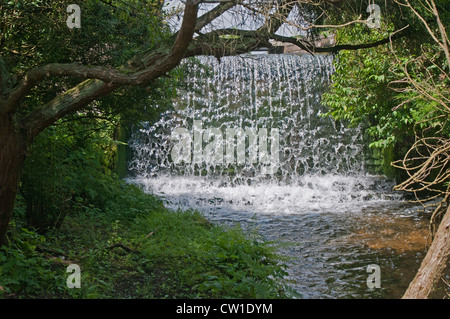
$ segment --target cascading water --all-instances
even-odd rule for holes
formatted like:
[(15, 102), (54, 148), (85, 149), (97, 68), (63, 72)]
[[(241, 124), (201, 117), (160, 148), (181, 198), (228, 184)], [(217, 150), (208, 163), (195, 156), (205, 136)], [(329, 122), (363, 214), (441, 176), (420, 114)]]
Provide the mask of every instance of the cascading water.
[[(224, 57), (219, 65), (214, 58), (203, 57), (200, 62), (213, 70), (209, 76), (203, 68), (195, 67), (187, 81), (191, 87), (189, 92), (180, 92), (180, 98), (174, 104), (175, 111), (166, 113), (159, 122), (136, 132), (130, 144), (135, 153), (131, 166), (137, 177), (153, 191), (165, 196), (171, 205), (179, 205), (215, 211), (218, 207), (262, 213), (293, 213), (347, 210), (351, 201), (360, 209), (362, 203), (377, 202), (394, 196), (385, 190), (393, 187), (385, 181), (366, 175), (364, 168), (364, 158), (361, 131), (357, 129), (350, 129), (328, 118), (320, 117), (324, 110), (319, 102), (332, 72), (332, 56), (322, 56), (270, 55), (262, 57)], [(267, 132), (266, 149), (270, 154), (270, 133), (278, 131), (278, 147), (275, 151), (277, 156), (273, 164), (278, 168), (272, 175), (260, 171), (268, 165), (258, 160), (250, 161), (250, 143), (247, 137), (244, 163), (238, 163), (237, 152), (233, 152), (232, 161), (225, 161), (227, 129), (253, 129), (256, 137), (263, 129)], [(208, 143), (203, 136), (209, 128), (216, 128), (222, 141), (222, 163), (207, 164), (203, 161), (194, 161), (195, 146), (187, 148), (187, 161), (175, 164), (170, 154), (180, 138), (174, 140), (172, 134), (179, 128), (186, 128), (189, 145), (196, 141), (194, 134), (198, 133), (199, 149), (203, 156)], [(259, 146), (264, 139), (259, 139), (255, 145)], [(194, 127), (194, 119), (198, 125)]]
[[(365, 266), (372, 263), (387, 264), (391, 262), (369, 252), (367, 246), (373, 238), (365, 237), (355, 241), (353, 236), (362, 232), (365, 222), (382, 214), (385, 221), (401, 217), (415, 225), (419, 222), (417, 216), (409, 213), (400, 195), (391, 191), (393, 184), (384, 177), (368, 175), (366, 171), (361, 129), (346, 127), (341, 123), (320, 115), (325, 111), (319, 100), (331, 80), (333, 57), (328, 55), (250, 55), (222, 58), (220, 63), (213, 57), (200, 57), (200, 64), (191, 64), (185, 86), (174, 101), (172, 111), (166, 112), (158, 122), (152, 125), (145, 125), (134, 133), (129, 144), (135, 154), (129, 168), (133, 173), (132, 182), (140, 184), (147, 190), (163, 197), (169, 207), (185, 209), (193, 208), (203, 212), (214, 221), (231, 224), (240, 223), (245, 227), (257, 227), (264, 237), (299, 243), (286, 253), (294, 257), (290, 270), (294, 288), (305, 297), (342, 297), (367, 295)], [(379, 291), (371, 296), (380, 296)]]

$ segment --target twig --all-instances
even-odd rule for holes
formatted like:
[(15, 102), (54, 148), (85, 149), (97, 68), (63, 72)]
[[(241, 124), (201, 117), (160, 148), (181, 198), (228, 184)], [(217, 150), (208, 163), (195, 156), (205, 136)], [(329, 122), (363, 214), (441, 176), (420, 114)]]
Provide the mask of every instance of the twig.
[(120, 243), (115, 243), (117, 244), (114, 244), (110, 246), (105, 248), (106, 249), (112, 249), (117, 247), (121, 248), (126, 251), (130, 253), (136, 252), (135, 250), (124, 245)]

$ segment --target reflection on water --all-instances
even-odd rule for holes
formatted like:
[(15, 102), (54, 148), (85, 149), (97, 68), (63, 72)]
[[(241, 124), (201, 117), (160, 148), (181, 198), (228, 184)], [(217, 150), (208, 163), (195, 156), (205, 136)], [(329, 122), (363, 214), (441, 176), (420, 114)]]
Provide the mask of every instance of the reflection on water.
[[(290, 266), (290, 274), (293, 281), (293, 286), (302, 294), (303, 298), (400, 298), (417, 270), (424, 255), (424, 249), (427, 233), (426, 221), (414, 214), (407, 216), (397, 217), (407, 208), (402, 205), (394, 206), (388, 207), (372, 208), (359, 213), (355, 212), (296, 215), (275, 218), (273, 222), (276, 226), (272, 228), (266, 224), (262, 226), (261, 232), (267, 234), (273, 239), (277, 237), (295, 245), (283, 252), (293, 257)], [(381, 289), (369, 290), (366, 283), (368, 275), (367, 266), (371, 264), (376, 264), (380, 266), (381, 272)], [(406, 242), (410, 237), (414, 237), (414, 241)], [(278, 233), (277, 229), (283, 230)]]
[[(259, 185), (259, 192), (254, 188), (222, 186), (218, 181), (208, 181), (204, 178), (167, 177), (133, 180), (149, 191), (164, 197), (168, 206), (175, 209), (179, 208), (183, 209), (194, 208), (204, 213), (207, 218), (219, 224), (231, 226), (238, 224), (246, 229), (257, 231), (265, 239), (289, 244), (280, 249), (280, 253), (288, 257), (290, 285), (305, 298), (400, 298), (415, 274), (426, 251), (427, 244), (429, 215), (418, 212), (416, 207), (404, 201), (378, 181), (380, 186), (375, 188), (374, 177), (367, 177), (365, 182), (359, 178), (358, 188), (352, 189), (352, 196), (345, 192), (335, 192), (334, 187), (339, 178), (334, 176), (329, 184), (319, 180), (330, 177), (316, 177), (316, 188), (312, 184), (289, 186)], [(381, 288), (372, 290), (367, 287), (367, 267), (371, 264), (378, 264), (381, 270)], [(352, 178), (343, 176), (339, 182), (347, 185), (351, 184)], [(372, 193), (371, 197), (366, 196), (368, 192)]]

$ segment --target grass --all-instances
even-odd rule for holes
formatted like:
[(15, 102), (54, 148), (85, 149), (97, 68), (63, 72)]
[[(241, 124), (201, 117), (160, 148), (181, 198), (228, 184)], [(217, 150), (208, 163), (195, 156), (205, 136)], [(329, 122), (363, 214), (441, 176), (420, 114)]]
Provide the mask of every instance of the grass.
[[(9, 244), (0, 249), (0, 297), (9, 298), (202, 298), (289, 298), (284, 281), (285, 267), (280, 256), (276, 252), (276, 245), (262, 241), (258, 235), (245, 233), (238, 227), (230, 229), (212, 224), (196, 211), (173, 211), (164, 207), (160, 199), (144, 193), (135, 186), (120, 184), (116, 199), (101, 208), (91, 205), (80, 205), (68, 214), (60, 228), (49, 230), (43, 235), (27, 227), (24, 221), (23, 205), (18, 203), (15, 217), (8, 234)], [(65, 270), (70, 263), (79, 264), (81, 271), (81, 288), (67, 289), (66, 282), (69, 275)]]

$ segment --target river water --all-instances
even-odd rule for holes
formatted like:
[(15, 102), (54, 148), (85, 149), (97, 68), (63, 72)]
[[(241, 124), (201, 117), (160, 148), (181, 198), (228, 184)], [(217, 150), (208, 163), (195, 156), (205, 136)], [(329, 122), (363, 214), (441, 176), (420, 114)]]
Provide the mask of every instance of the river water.
[[(139, 184), (147, 191), (162, 196), (170, 208), (197, 209), (213, 222), (232, 226), (238, 224), (249, 231), (257, 231), (264, 239), (285, 243), (280, 253), (288, 256), (289, 284), (304, 298), (400, 298), (415, 274), (425, 253), (428, 232), (427, 215), (405, 200), (400, 193), (392, 191), (393, 181), (383, 176), (369, 174), (365, 166), (366, 159), (362, 129), (351, 128), (321, 115), (326, 111), (319, 101), (330, 82), (333, 71), (333, 56), (322, 55), (314, 57), (307, 55), (259, 55), (223, 58), (220, 62), (210, 57), (201, 57), (200, 62), (207, 67), (190, 62), (190, 71), (173, 102), (173, 110), (166, 112), (157, 124), (144, 124), (135, 131), (129, 143), (134, 153), (130, 166), (132, 182)], [(380, 268), (380, 286), (370, 289), (367, 283), (369, 264)]]

